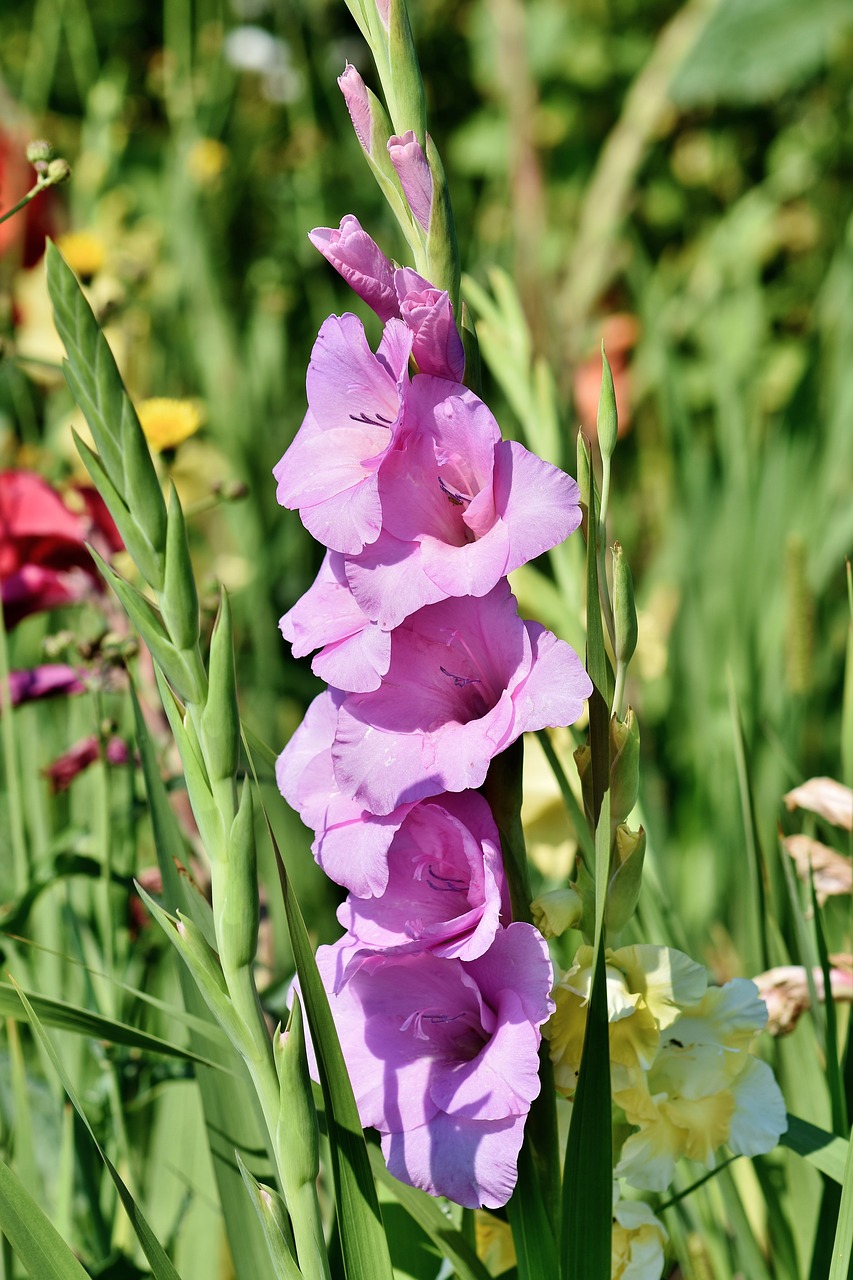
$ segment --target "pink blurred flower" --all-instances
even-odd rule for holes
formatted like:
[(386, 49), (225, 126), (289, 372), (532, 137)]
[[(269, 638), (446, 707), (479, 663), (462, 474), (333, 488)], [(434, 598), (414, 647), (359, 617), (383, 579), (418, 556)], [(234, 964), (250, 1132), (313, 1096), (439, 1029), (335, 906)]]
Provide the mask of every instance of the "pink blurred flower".
[(10, 671), (9, 678), (11, 705), (16, 706), (54, 696), (67, 696), (85, 691), (85, 685), (81, 682), (78, 672), (70, 665), (59, 663), (40, 665), (31, 669)]
[(546, 943), (530, 924), (516, 923), (498, 931), (489, 949), (475, 960), (444, 959), (428, 952), (404, 954), (365, 952), (348, 935), (333, 946), (319, 948), (317, 962), (326, 987), (363, 1125), (378, 1128), (389, 1171), (400, 1180), (469, 1207), (497, 1207), (509, 1200), (517, 1178), (517, 1159), (529, 1106), (539, 1092), (538, 1059), (541, 1026), (554, 1007), (548, 995), (553, 978)]
[(338, 712), (332, 756), (337, 787), (361, 807), (376, 815), (391, 814), (400, 805), (445, 791), (461, 791), (482, 785), (491, 759), (526, 731), (574, 722), (593, 687), (574, 650), (537, 623), (520, 620), (508, 584), (504, 579), (483, 598), (467, 597), (446, 600), (414, 613), (392, 633), (390, 669), (376, 692), (346, 695)]

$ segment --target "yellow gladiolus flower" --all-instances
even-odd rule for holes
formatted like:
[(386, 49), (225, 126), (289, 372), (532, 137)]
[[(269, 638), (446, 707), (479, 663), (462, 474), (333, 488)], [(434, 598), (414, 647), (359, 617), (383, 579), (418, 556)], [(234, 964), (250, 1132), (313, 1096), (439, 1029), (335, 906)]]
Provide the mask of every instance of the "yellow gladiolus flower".
[(614, 1198), (611, 1255), (611, 1280), (659, 1280), (663, 1272), (665, 1259), (664, 1248), (668, 1237), (666, 1230), (647, 1204), (641, 1201), (622, 1200), (618, 1198), (618, 1190), (614, 1185)]

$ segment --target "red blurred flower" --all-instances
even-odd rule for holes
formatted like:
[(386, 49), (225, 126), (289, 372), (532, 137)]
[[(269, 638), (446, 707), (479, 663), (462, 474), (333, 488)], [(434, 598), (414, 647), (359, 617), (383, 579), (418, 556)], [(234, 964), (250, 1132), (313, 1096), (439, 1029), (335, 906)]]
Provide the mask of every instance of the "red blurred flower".
[[(42, 771), (44, 776), (49, 780), (52, 793), (56, 794), (67, 790), (76, 777), (101, 757), (101, 744), (99, 739), (93, 735), (75, 744)], [(117, 736), (113, 736), (107, 741), (103, 757), (106, 763), (114, 766), (129, 764), (130, 756), (126, 742)]]
[(640, 336), (640, 325), (636, 317), (628, 313), (617, 313), (607, 318), (602, 325), (598, 350), (577, 365), (573, 372), (572, 386), (577, 416), (584, 433), (591, 439), (596, 436), (596, 423), (601, 381), (600, 339), (603, 339), (606, 353), (612, 372), (618, 412), (618, 433), (620, 437), (627, 433), (631, 425), (633, 404), (630, 370), (630, 356)]
[(0, 588), (6, 626), (12, 628), (30, 614), (77, 602), (101, 589), (101, 581), (85, 542), (101, 538), (107, 553), (121, 546), (116, 529), (98, 496), (82, 489), (84, 512), (78, 515), (69, 510), (55, 491), (43, 478), (30, 471), (2, 471), (0, 475)]
[[(58, 227), (59, 197), (53, 187), (43, 191), (22, 210), (0, 226), (0, 257), (10, 253), (16, 265), (25, 268), (33, 266), (43, 255), (47, 236), (55, 237)], [(4, 212), (15, 205), (36, 183), (37, 174), (26, 158), (27, 137), (22, 129), (0, 128), (0, 212)], [(7, 103), (0, 96), (0, 107), (6, 115)]]

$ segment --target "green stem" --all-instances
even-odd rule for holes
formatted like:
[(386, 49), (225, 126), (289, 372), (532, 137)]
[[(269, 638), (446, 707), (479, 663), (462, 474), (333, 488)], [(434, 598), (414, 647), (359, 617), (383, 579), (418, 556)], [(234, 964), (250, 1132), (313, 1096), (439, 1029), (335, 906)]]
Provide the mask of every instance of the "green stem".
[(7, 640), (2, 604), (0, 602), (0, 718), (2, 722), (2, 735), (8, 798), (8, 806), (16, 890), (19, 896), (26, 890), (28, 882), (28, 862), (21, 796), (20, 777), (12, 713)]
[(33, 200), (41, 191), (54, 184), (48, 180), (40, 178), (31, 190), (15, 205), (0, 216), (0, 225), (13, 216)]

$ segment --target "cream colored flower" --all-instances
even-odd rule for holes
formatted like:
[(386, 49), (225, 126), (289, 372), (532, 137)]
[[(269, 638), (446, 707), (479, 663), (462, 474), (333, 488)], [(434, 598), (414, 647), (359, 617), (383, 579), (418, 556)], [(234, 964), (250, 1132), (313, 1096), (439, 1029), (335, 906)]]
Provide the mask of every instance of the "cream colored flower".
[(614, 1198), (611, 1253), (611, 1280), (661, 1280), (665, 1261), (665, 1246), (668, 1236), (661, 1222), (644, 1202), (619, 1199), (618, 1188), (614, 1185)]
[(562, 889), (551, 890), (540, 895), (531, 903), (531, 913), (533, 922), (546, 939), (560, 936), (567, 930), (578, 926), (583, 912), (583, 903), (580, 897), (572, 887), (568, 886)]
[(201, 409), (196, 401), (164, 398), (151, 398), (143, 401), (136, 406), (141, 426), (150, 446), (157, 451), (174, 448), (183, 441), (197, 432), (203, 423), (204, 417)]
[[(704, 994), (707, 986), (707, 972), (683, 953), (670, 948), (651, 946), (633, 946), (605, 952), (608, 1015), (610, 1026), (610, 1054), (615, 1087), (628, 1086), (632, 1078), (624, 1073), (649, 1069), (659, 1049), (662, 1028), (668, 1027), (678, 1016), (682, 1005), (694, 1002)], [(556, 1009), (545, 1029), (545, 1035), (549, 1038), (557, 1088), (568, 1096), (572, 1095), (576, 1085), (583, 1043), (592, 975), (592, 948), (580, 947), (573, 964), (553, 991)]]
[(616, 1172), (640, 1189), (663, 1191), (671, 1184), (677, 1160), (684, 1156), (713, 1169), (718, 1149), (726, 1142), (736, 1154), (755, 1155), (771, 1150), (787, 1127), (784, 1101), (769, 1066), (747, 1053), (745, 1047), (766, 1021), (766, 1009), (753, 983), (738, 979), (721, 988), (713, 988), (693, 1007), (687, 1009), (663, 1032), (659, 1051), (648, 1072), (635, 1071), (614, 1090), (614, 1099), (638, 1131), (626, 1140)]

